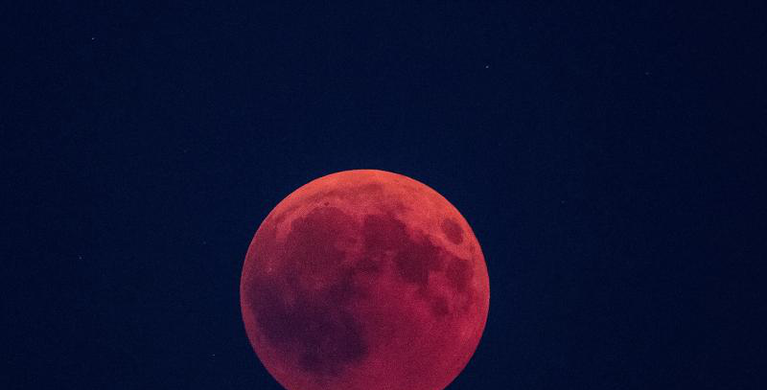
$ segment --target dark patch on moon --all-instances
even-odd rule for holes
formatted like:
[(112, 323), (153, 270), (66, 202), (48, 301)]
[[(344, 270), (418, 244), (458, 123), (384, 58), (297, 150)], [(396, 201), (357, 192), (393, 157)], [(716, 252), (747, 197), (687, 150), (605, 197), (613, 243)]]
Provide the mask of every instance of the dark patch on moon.
[[(411, 232), (406, 224), (390, 214), (373, 214), (365, 217), (363, 224), (364, 247), (367, 249), (359, 263), (369, 265), (379, 271), (385, 254), (389, 253), (398, 275), (406, 282), (416, 285), (421, 297), (429, 302), (430, 308), (435, 315), (440, 317), (451, 313), (447, 299), (429, 290), (429, 275), (438, 272), (444, 272), (450, 287), (461, 293), (465, 293), (469, 282), (473, 277), (473, 271), (468, 261), (455, 256), (449, 253), (442, 248), (433, 244), (429, 235), (422, 232)], [(463, 233), (454, 221), (459, 235)]]
[(440, 255), (441, 249), (432, 244), (427, 238), (417, 242), (408, 235), (408, 229), (405, 224), (391, 215), (373, 214), (365, 217), (363, 225), (363, 235), (365, 240), (366, 258), (378, 258), (389, 250), (395, 253), (393, 258), (398, 274), (407, 282), (415, 284), (422, 288), (427, 288), (429, 272), (441, 269), (442, 260)]
[(366, 251), (370, 252), (370, 254), (381, 254), (388, 250), (394, 250), (399, 249), (403, 242), (409, 241), (406, 225), (392, 216), (380, 214), (372, 214), (366, 216), (364, 219), (362, 232)]
[(345, 253), (337, 248), (335, 244), (341, 242), (343, 237), (351, 235), (349, 230), (354, 224), (354, 220), (338, 208), (332, 207), (316, 208), (306, 216), (292, 221), (291, 228), (284, 245), (288, 250), (288, 258), (283, 260), (288, 264), (296, 268), (299, 274), (308, 274), (317, 275), (335, 269), (337, 264), (344, 258)]
[[(334, 245), (353, 228), (353, 219), (338, 209), (324, 206), (303, 217), (295, 220), (284, 244), (286, 251), (283, 258), (276, 262), (284, 268), (273, 277), (265, 277), (252, 283), (251, 300), (259, 328), (271, 345), (296, 358), (300, 369), (319, 375), (338, 376), (346, 366), (362, 361), (369, 354), (362, 323), (344, 305), (360, 294), (351, 277), (353, 271), (338, 266), (345, 253)], [(308, 274), (327, 276), (326, 285), (317, 292), (301, 284)]]
[(408, 282), (413, 283), (424, 289), (427, 288), (429, 273), (440, 270), (442, 266), (441, 250), (426, 240), (422, 242), (409, 241), (404, 247), (394, 258), (397, 270), (404, 280)]
[(449, 263), (446, 271), (446, 275), (452, 287), (461, 292), (466, 291), (469, 282), (473, 277), (473, 270), (468, 261), (461, 259), (457, 257), (453, 257)]
[(442, 231), (448, 239), (452, 243), (457, 245), (463, 243), (463, 231), (461, 227), (453, 220), (449, 218), (445, 218), (442, 222), (440, 227)]
[(346, 365), (362, 360), (367, 354), (367, 347), (362, 336), (362, 327), (353, 315), (342, 309), (331, 305), (332, 300), (315, 297), (307, 291), (297, 292), (295, 302), (290, 304), (285, 301), (285, 288), (279, 281), (270, 283), (258, 283), (258, 287), (251, 292), (256, 300), (255, 310), (259, 327), (262, 333), (272, 345), (297, 358), (301, 369), (322, 375), (338, 375)]
[(430, 306), (433, 314), (438, 317), (443, 317), (449, 314), (450, 312), (449, 306), (447, 300), (443, 297), (437, 297), (432, 299)]

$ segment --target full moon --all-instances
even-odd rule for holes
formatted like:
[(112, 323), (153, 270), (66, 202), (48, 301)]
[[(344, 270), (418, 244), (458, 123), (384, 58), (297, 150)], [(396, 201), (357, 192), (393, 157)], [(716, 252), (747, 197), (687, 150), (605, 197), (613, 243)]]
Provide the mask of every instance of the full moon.
[(331, 174), (312, 181), (291, 193), (274, 208), (260, 225), (247, 251), (241, 277), (240, 300), (244, 324), (251, 345), (266, 369), (287, 390), (442, 390), (458, 376), (476, 350), (486, 323), (489, 305), (489, 281), (483, 253), (471, 228), (456, 208), (437, 192), (426, 185), (403, 175), (377, 170), (351, 170)]

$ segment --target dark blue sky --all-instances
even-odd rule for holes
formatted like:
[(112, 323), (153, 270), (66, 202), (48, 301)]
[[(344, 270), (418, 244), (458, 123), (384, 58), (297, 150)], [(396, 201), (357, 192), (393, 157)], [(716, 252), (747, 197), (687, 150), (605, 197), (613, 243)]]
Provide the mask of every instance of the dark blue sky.
[(3, 12), (3, 71), (0, 80), (0, 169), (3, 189), (4, 285), (2, 323), (8, 337), (0, 386), (5, 389), (278, 389), (250, 348), (241, 322), (238, 292), (240, 271), (248, 243), (262, 219), (290, 191), (318, 176), (345, 169), (374, 168), (406, 174), (438, 190), (464, 214), (484, 248), (491, 281), (491, 307), (484, 338), (473, 360), (449, 389), (763, 389), (765, 380), (764, 271), (765, 194), (760, 185), (766, 164), (765, 4), (704, 1), (687, 6), (671, 4), (552, 4), (511, 2), (390, 5), (269, 5), (250, 2), (127, 3), (16, 5)]

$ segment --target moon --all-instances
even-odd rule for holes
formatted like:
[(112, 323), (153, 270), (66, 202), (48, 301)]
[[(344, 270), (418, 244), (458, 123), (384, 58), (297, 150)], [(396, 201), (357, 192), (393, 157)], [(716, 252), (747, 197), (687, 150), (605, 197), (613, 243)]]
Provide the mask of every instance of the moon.
[(253, 349), (268, 372), (287, 390), (442, 390), (460, 374), (476, 350), (486, 323), (489, 305), (489, 282), (484, 256), (472, 229), (456, 208), (437, 192), (424, 184), (400, 174), (377, 170), (350, 170), (323, 176), (295, 190), (277, 205), (260, 225), (247, 251), (241, 277), (240, 300), (244, 326)]

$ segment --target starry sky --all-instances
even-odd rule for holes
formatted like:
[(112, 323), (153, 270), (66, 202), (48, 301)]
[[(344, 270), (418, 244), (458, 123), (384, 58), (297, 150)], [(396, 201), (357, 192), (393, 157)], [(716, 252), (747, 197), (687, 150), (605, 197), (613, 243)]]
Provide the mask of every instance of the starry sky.
[(486, 331), (475, 356), (449, 389), (533, 389), (762, 388), (765, 382), (764, 279), (765, 193), (758, 178), (765, 168), (766, 60), (760, 48), (767, 39), (765, 4), (700, 1), (688, 6), (674, 2), (606, 3), (481, 2), (317, 4), (268, 4), (264, 2), (49, 2), (41, 7), (27, 2), (2, 6), (3, 70), (0, 75), (0, 170), (2, 177), (3, 294), (1, 322), (6, 335), (0, 389), (280, 389), (258, 361), (247, 340), (240, 316), (238, 286), (246, 249), (261, 220), (285, 195), (316, 177), (345, 169), (374, 168), (402, 173), (437, 189), (463, 213), (482, 244), (490, 275), (491, 303)]

